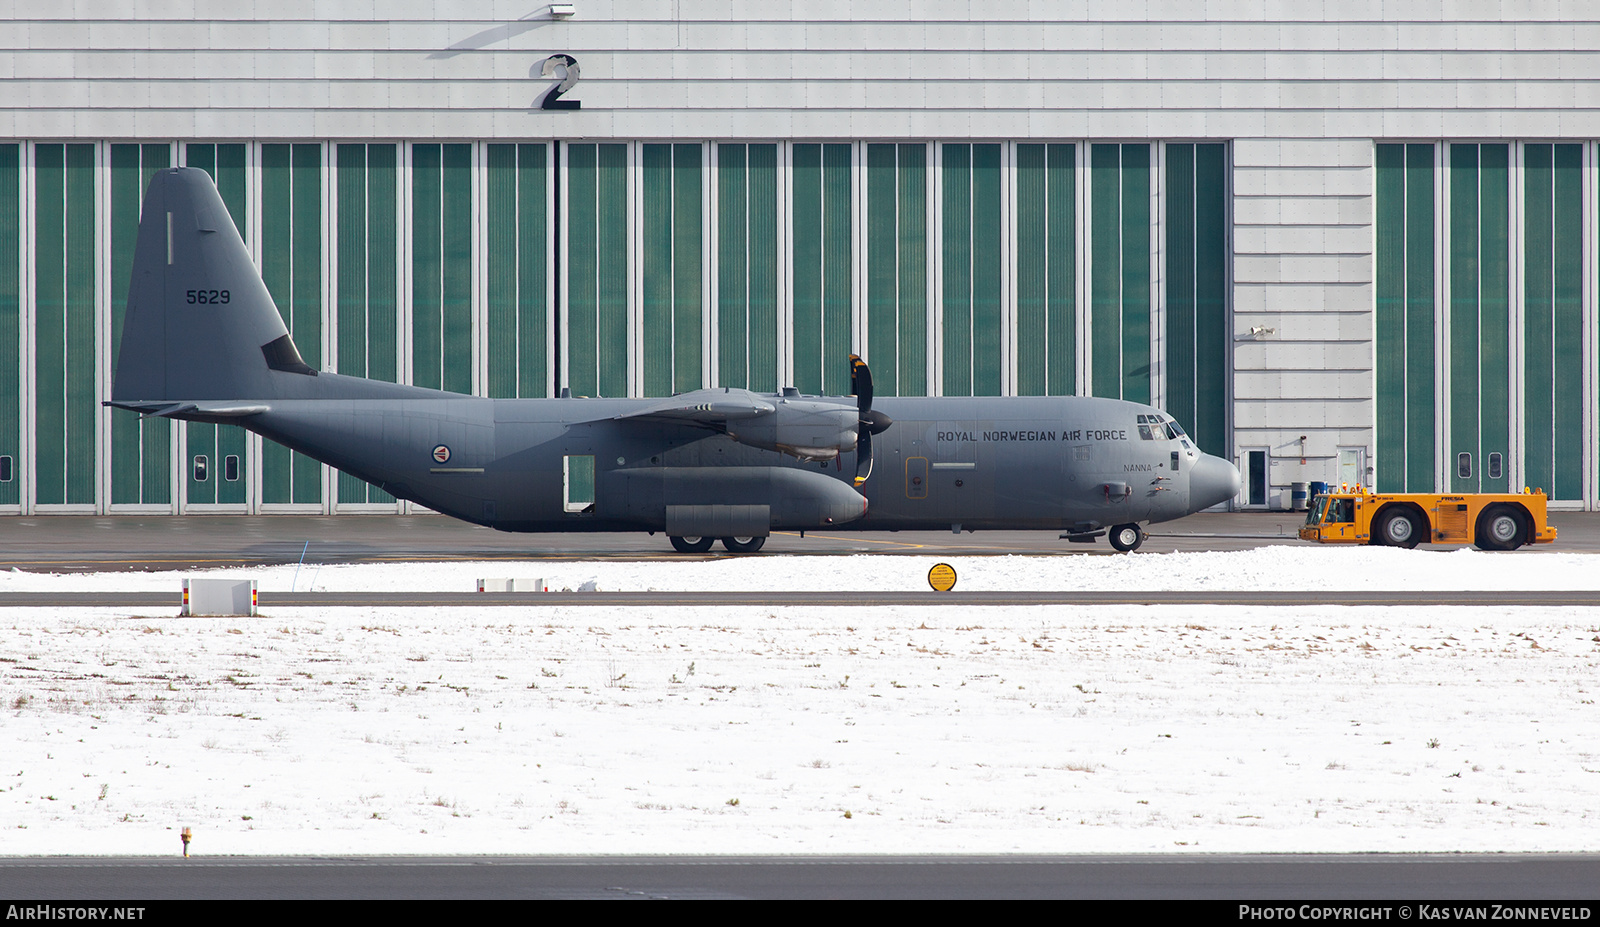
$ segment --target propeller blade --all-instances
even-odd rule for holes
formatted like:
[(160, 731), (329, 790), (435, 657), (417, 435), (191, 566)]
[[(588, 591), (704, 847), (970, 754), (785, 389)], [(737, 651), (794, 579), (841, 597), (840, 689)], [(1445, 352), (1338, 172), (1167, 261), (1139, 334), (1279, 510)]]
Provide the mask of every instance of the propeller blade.
[(851, 392), (858, 397), (858, 408), (864, 414), (871, 410), (873, 395), (873, 386), (871, 374), (867, 364), (860, 356), (853, 354), (849, 357), (851, 365)]
[(857, 470), (854, 480), (854, 484), (859, 486), (869, 479), (872, 471), (873, 463), (870, 428), (862, 428), (859, 432), (857, 448)]
[(851, 354), (850, 358), (851, 368), (851, 391), (858, 399), (857, 452), (857, 471), (853, 482), (858, 486), (870, 479), (873, 463), (871, 436), (882, 432), (893, 423), (887, 415), (872, 410), (873, 384), (869, 367), (859, 355)]

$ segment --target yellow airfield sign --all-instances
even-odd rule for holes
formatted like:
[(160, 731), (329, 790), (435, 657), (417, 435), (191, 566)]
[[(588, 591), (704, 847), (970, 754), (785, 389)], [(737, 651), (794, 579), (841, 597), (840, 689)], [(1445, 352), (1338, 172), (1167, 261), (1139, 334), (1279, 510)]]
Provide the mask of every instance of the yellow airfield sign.
[(928, 582), (935, 591), (948, 592), (954, 587), (957, 578), (955, 570), (947, 563), (938, 563), (930, 569), (928, 576)]

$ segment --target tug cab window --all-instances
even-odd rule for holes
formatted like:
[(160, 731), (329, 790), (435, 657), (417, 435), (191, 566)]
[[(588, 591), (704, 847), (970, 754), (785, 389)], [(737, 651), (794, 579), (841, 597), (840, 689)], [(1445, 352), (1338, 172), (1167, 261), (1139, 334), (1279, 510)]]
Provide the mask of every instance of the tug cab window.
[(1323, 524), (1354, 523), (1354, 508), (1355, 500), (1350, 498), (1340, 499), (1325, 495), (1319, 495), (1307, 517), (1307, 524), (1312, 525)]

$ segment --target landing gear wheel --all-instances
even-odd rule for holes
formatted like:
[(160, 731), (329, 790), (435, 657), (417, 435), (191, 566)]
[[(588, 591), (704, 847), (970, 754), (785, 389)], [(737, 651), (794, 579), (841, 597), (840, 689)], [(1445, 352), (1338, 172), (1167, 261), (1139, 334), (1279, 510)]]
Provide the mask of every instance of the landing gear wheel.
[(735, 553), (755, 553), (762, 548), (766, 539), (763, 535), (756, 537), (728, 537), (722, 539), (723, 546), (730, 552)]
[(1411, 549), (1415, 548), (1424, 538), (1427, 529), (1415, 513), (1402, 508), (1395, 508), (1387, 511), (1380, 516), (1372, 537), (1379, 545)]
[(715, 539), (710, 537), (686, 536), (671, 536), (669, 539), (674, 549), (681, 553), (690, 553), (697, 554), (709, 551)]
[(1142, 544), (1146, 536), (1137, 524), (1124, 524), (1112, 528), (1109, 533), (1109, 541), (1113, 548), (1121, 552), (1129, 552), (1136, 551)]
[(1523, 545), (1527, 536), (1527, 527), (1522, 513), (1514, 507), (1506, 504), (1498, 504), (1489, 507), (1480, 518), (1477, 526), (1475, 544), (1482, 550), (1508, 551), (1514, 550)]

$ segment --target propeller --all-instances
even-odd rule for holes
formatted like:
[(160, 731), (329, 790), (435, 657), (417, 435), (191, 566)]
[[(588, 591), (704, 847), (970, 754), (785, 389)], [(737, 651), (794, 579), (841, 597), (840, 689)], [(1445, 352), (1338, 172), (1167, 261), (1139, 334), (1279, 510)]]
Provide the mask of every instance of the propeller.
[(869, 367), (860, 356), (852, 354), (850, 358), (851, 368), (851, 392), (858, 397), (857, 470), (853, 483), (858, 486), (870, 479), (873, 463), (871, 436), (884, 431), (894, 423), (885, 413), (872, 411), (873, 385)]

